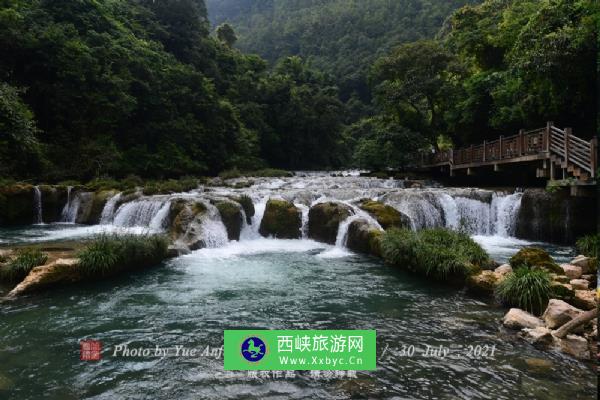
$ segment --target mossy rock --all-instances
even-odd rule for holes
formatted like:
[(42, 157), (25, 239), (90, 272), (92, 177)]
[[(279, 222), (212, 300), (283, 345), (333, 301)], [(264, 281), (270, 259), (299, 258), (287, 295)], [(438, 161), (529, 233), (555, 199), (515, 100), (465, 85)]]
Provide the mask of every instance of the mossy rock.
[(495, 290), (502, 278), (501, 276), (493, 271), (486, 270), (484, 271), (480, 271), (480, 273), (471, 275), (467, 277), (466, 281), (466, 285), (469, 291), (474, 294), (484, 296), (493, 296)]
[(34, 189), (32, 185), (27, 185), (18, 184), (4, 187), (0, 187), (0, 225), (27, 225), (34, 222)]
[(374, 228), (364, 219), (359, 219), (354, 221), (349, 225), (348, 232), (348, 236), (346, 246), (351, 250), (358, 253), (368, 254), (376, 256), (381, 256), (381, 239), (383, 232)]
[(170, 226), (169, 233), (172, 239), (175, 240), (186, 234), (190, 225), (197, 216), (206, 212), (206, 206), (200, 202), (190, 202), (182, 199), (173, 201), (170, 206), (169, 215)]
[(267, 203), (265, 210), (259, 229), (259, 233), (264, 237), (272, 236), (283, 239), (297, 239), (301, 237), (301, 212), (293, 203), (283, 200), (270, 199)]
[(246, 195), (236, 196), (229, 197), (233, 200), (240, 204), (244, 210), (246, 217), (246, 221), (249, 226), (252, 222), (252, 218), (255, 214), (255, 208), (252, 199)]
[(559, 299), (564, 301), (568, 303), (572, 302), (575, 296), (575, 291), (571, 287), (559, 282), (551, 282), (551, 298)]
[(383, 229), (396, 228), (409, 228), (411, 225), (409, 217), (390, 206), (380, 202), (371, 200), (366, 200), (361, 203), (359, 207), (370, 214), (376, 219)]
[(342, 221), (349, 217), (352, 213), (351, 208), (345, 204), (333, 202), (327, 202), (323, 203), (320, 203), (310, 208), (309, 212), (308, 231), (309, 237), (315, 240), (331, 244), (335, 244), (339, 226)]
[(559, 274), (563, 274), (564, 272), (560, 266), (556, 264), (550, 255), (543, 249), (532, 247), (522, 249), (510, 258), (509, 263), (515, 270), (517, 267), (524, 266), (530, 268), (539, 268), (547, 270), (549, 272)]
[(215, 205), (219, 211), (222, 221), (226, 228), (229, 240), (239, 240), (243, 221), (243, 216), (241, 210), (241, 206), (236, 203), (228, 201), (218, 201)]

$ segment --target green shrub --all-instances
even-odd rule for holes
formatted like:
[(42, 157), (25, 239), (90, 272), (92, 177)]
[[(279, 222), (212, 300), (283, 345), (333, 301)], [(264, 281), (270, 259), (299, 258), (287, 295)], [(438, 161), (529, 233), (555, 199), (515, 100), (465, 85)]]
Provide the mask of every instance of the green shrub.
[(91, 277), (103, 277), (113, 275), (125, 270), (146, 267), (160, 263), (167, 255), (168, 240), (164, 236), (158, 235), (100, 235), (85, 249), (78, 253), (78, 257), (80, 260), (80, 267), (84, 275)]
[(587, 235), (582, 237), (577, 240), (576, 245), (577, 249), (579, 253), (589, 257), (593, 257), (598, 258), (600, 251), (600, 233), (595, 233), (597, 234)]
[(437, 280), (457, 279), (463, 279), (479, 270), (482, 265), (488, 264), (490, 260), (485, 251), (466, 234), (443, 229), (433, 229), (416, 232), (406, 229), (392, 229), (383, 234), (381, 242), (381, 252), (385, 262), (391, 265), (401, 267)]
[(223, 171), (219, 173), (219, 177), (224, 180), (238, 178), (242, 176), (241, 172), (235, 167), (231, 169)]
[(508, 274), (504, 280), (500, 282), (496, 289), (496, 297), (504, 304), (511, 307), (517, 307), (538, 315), (545, 309), (552, 293), (552, 289), (551, 285), (552, 281), (549, 272), (542, 269), (531, 269), (526, 266), (519, 266), (512, 273)]
[(42, 253), (39, 249), (22, 249), (17, 253), (17, 257), (5, 265), (0, 268), (0, 280), (8, 282), (19, 282), (25, 278), (33, 268), (45, 264), (48, 258), (46, 254)]

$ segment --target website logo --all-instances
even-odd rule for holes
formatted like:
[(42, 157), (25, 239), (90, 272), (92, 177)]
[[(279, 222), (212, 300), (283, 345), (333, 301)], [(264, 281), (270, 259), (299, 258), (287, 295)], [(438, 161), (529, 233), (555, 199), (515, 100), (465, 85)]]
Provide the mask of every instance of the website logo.
[(245, 359), (250, 362), (257, 362), (261, 360), (266, 354), (266, 345), (262, 339), (253, 336), (248, 338), (242, 342), (241, 349), (241, 353), (244, 358)]

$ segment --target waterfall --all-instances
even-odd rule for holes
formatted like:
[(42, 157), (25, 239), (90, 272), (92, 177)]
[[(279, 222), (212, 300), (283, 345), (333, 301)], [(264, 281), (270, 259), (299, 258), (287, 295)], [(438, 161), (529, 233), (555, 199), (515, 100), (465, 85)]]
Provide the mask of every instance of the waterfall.
[(309, 211), (309, 207), (303, 204), (297, 203), (299, 204), (295, 204), (296, 207), (301, 210), (301, 237), (305, 240), (308, 236), (308, 231)]
[(167, 200), (159, 210), (154, 216), (150, 222), (149, 227), (153, 230), (160, 231), (166, 228), (166, 222), (171, 206), (171, 202)]
[(106, 225), (111, 223), (114, 217), (116, 204), (120, 199), (122, 197), (122, 193), (118, 193), (110, 198), (106, 203), (101, 214), (100, 224)]
[(34, 223), (38, 224), (42, 224), (43, 223), (42, 202), (42, 195), (39, 186), (34, 186), (34, 206), (35, 218)]
[(165, 200), (161, 199), (145, 199), (134, 201), (121, 205), (116, 212), (113, 222), (113, 225), (123, 227), (150, 227), (150, 225), (154, 219), (165, 206)]
[(202, 231), (202, 235), (206, 248), (216, 248), (224, 246), (229, 242), (226, 228), (221, 219), (220, 213), (216, 207), (208, 202), (204, 202), (208, 212), (202, 217), (202, 222), (201, 227)]
[(265, 211), (268, 197), (263, 199), (259, 202), (254, 205), (255, 213), (251, 220), (253, 224), (249, 225), (244, 222), (240, 236), (240, 240), (247, 240), (258, 239), (262, 237), (259, 232), (259, 227)]
[(340, 222), (337, 233), (335, 247), (345, 247), (347, 242), (348, 234), (349, 227), (351, 223), (358, 219), (363, 219), (368, 220), (369, 224), (381, 230), (383, 230), (379, 223), (369, 214), (363, 210), (349, 203), (343, 202), (342, 203), (352, 207), (352, 215), (348, 216), (344, 221)]
[(514, 235), (516, 228), (517, 217), (521, 206), (521, 200), (524, 193), (520, 192), (509, 195), (502, 196), (494, 195), (491, 206), (494, 224), (494, 233), (500, 236), (506, 237)]
[(516, 221), (521, 201), (522, 193), (507, 194), (501, 193), (491, 193), (484, 191), (457, 190), (414, 191), (410, 190), (390, 193), (384, 196), (382, 200), (407, 215), (414, 230), (438, 227), (444, 227), (455, 230), (459, 230), (474, 235), (487, 235), (512, 236), (515, 231)]
[(78, 212), (81, 204), (81, 199), (79, 194), (75, 194), (74, 198), (71, 198), (71, 189), (69, 186), (68, 191), (68, 195), (67, 202), (62, 211), (61, 216), (61, 222), (68, 223), (75, 223), (77, 219)]

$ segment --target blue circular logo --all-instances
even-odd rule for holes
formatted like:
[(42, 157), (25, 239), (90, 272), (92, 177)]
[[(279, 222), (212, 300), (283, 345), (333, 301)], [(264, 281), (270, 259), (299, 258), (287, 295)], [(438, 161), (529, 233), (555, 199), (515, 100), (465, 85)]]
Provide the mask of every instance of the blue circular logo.
[(249, 337), (242, 342), (241, 349), (241, 353), (244, 358), (248, 361), (253, 362), (257, 362), (261, 360), (266, 354), (266, 346), (263, 340), (257, 337)]

